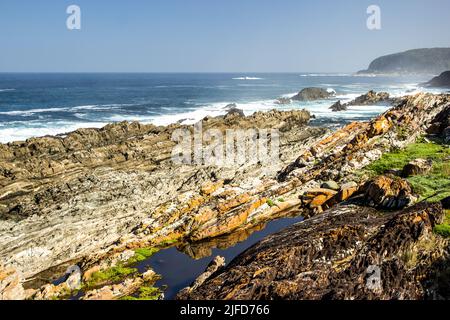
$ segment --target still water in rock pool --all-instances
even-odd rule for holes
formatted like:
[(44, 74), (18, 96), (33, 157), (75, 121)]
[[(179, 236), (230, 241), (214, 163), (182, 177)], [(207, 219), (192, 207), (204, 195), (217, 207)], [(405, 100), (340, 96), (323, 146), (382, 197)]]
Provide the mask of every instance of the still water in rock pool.
[(265, 237), (303, 220), (302, 216), (295, 216), (297, 217), (281, 218), (250, 230), (239, 232), (205, 242), (169, 248), (158, 252), (150, 258), (140, 263), (137, 267), (141, 273), (150, 267), (163, 278), (154, 285), (164, 289), (165, 299), (174, 299), (177, 293), (182, 289), (190, 285), (206, 268), (211, 261), (218, 255), (225, 257), (227, 264), (238, 255)]

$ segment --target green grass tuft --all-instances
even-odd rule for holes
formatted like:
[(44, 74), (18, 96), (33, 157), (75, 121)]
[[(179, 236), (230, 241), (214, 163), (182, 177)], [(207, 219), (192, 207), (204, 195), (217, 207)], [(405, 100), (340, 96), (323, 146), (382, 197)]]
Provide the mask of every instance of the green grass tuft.
[(444, 210), (445, 214), (444, 220), (443, 223), (434, 227), (434, 232), (439, 235), (448, 238), (450, 238), (450, 210)]
[(446, 238), (450, 238), (450, 225), (444, 224), (440, 225), (436, 225), (434, 229), (434, 232), (439, 235)]
[(156, 248), (138, 248), (140, 249), (135, 249), (135, 255), (132, 259), (136, 260), (136, 262), (140, 262), (145, 260), (151, 257), (160, 250)]
[(87, 288), (91, 288), (102, 285), (107, 283), (111, 283), (120, 281), (126, 277), (137, 272), (138, 270), (134, 268), (125, 267), (121, 266), (116, 266), (105, 270), (99, 271), (93, 273), (90, 279), (85, 285)]
[(269, 199), (265, 202), (270, 206), (268, 207), (272, 207), (276, 205), (275, 204), (273, 200)]
[(152, 287), (148, 287), (144, 286), (144, 287), (139, 288), (139, 293), (137, 297), (133, 296), (126, 296), (120, 299), (123, 300), (157, 300), (161, 297), (162, 291), (158, 288)]

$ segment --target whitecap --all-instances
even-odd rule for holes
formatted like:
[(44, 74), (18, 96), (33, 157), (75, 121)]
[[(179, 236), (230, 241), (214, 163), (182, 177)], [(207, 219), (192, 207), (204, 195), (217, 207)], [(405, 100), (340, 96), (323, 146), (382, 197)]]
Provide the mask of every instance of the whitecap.
[(351, 74), (343, 73), (307, 73), (305, 74), (300, 74), (300, 77), (348, 77), (352, 76)]
[(254, 77), (250, 77), (246, 76), (245, 77), (241, 77), (231, 78), (234, 80), (263, 80), (263, 78)]

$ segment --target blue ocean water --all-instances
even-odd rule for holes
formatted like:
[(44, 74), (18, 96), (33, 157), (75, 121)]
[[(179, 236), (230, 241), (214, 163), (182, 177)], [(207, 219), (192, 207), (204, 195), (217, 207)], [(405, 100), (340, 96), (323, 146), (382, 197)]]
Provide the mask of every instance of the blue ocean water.
[[(130, 74), (122, 73), (88, 74), (49, 74), (1, 73), (0, 78), (0, 143), (26, 139), (31, 137), (66, 133), (81, 127), (100, 127), (108, 123), (126, 120), (163, 125), (179, 121), (193, 123), (208, 115), (214, 116), (224, 114), (226, 105), (236, 103), (247, 115), (259, 110), (305, 108), (317, 116), (315, 123), (322, 125), (339, 125), (346, 122), (371, 118), (385, 110), (386, 106), (362, 107), (354, 107), (344, 113), (333, 113), (328, 109), (330, 105), (339, 99), (345, 102), (369, 90), (387, 91), (394, 95), (399, 95), (419, 91), (418, 84), (429, 78), (382, 77), (355, 76), (351, 74), (322, 74), (300, 73), (278, 74), (233, 74), (229, 73), (179, 74), (170, 73), (160, 74)], [(312, 86), (321, 87), (336, 91), (336, 98), (330, 100), (291, 104), (282, 106), (275, 103), (277, 98), (292, 96), (303, 88)]]

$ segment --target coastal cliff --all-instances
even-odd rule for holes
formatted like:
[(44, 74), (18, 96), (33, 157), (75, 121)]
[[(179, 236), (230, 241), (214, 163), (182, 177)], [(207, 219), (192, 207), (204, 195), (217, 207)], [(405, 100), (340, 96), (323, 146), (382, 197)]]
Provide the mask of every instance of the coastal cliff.
[(358, 71), (361, 74), (439, 74), (450, 69), (450, 48), (425, 48), (423, 49), (419, 49), (409, 50), (404, 52), (392, 54), (380, 57), (371, 62), (367, 70)]
[[(80, 266), (84, 299), (118, 299), (136, 291), (148, 282), (154, 283), (157, 276), (152, 273), (139, 274), (132, 266), (158, 249), (174, 245), (199, 258), (202, 251), (189, 250), (203, 240), (245, 231), (295, 210), (304, 214), (305, 221), (268, 238), (244, 253), (224, 269), (219, 267), (192, 288), (180, 293), (180, 298), (313, 298), (382, 298), (351, 288), (347, 279), (363, 271), (359, 266), (374, 262), (362, 258), (382, 251), (389, 242), (387, 253), (378, 257), (387, 261), (410, 248), (421, 247), (424, 237), (433, 243), (433, 250), (423, 252), (433, 257), (427, 260), (427, 267), (444, 256), (445, 240), (430, 235), (433, 228), (442, 222), (444, 213), (441, 205), (416, 204), (421, 194), (400, 177), (388, 176), (377, 179), (364, 169), (387, 153), (405, 149), (422, 137), (432, 125), (437, 129), (432, 133), (437, 139), (447, 139), (449, 95), (418, 94), (394, 99), (390, 110), (368, 122), (354, 122), (336, 131), (306, 125), (311, 117), (307, 111), (271, 111), (246, 117), (237, 112), (221, 117), (204, 119), (203, 127), (223, 130), (234, 128), (274, 128), (280, 131), (280, 163), (270, 166), (254, 163), (225, 168), (210, 166), (177, 165), (171, 162), (172, 134), (178, 128), (193, 130), (192, 126), (173, 125), (164, 127), (127, 122), (109, 125), (101, 129), (82, 129), (64, 136), (37, 138), (0, 146), (0, 257), (4, 266), (0, 268), (0, 290), (3, 298), (23, 298), (46, 299), (68, 297), (67, 286), (48, 284), (62, 275), (69, 264)], [(416, 285), (403, 290), (400, 298), (423, 298)], [(324, 279), (306, 293), (299, 293), (299, 287), (312, 279)], [(359, 196), (359, 200), (349, 206), (341, 203)], [(273, 271), (280, 262), (283, 267), (283, 275)], [(338, 293), (328, 289), (335, 285), (343, 286)], [(445, 170), (449, 159), (438, 158)], [(407, 272), (403, 281), (409, 281), (413, 275)], [(225, 283), (221, 290), (213, 289), (219, 283)], [(383, 270), (390, 267), (379, 262)], [(393, 290), (405, 282), (392, 285)], [(328, 270), (330, 265), (336, 264), (336, 268)]]

